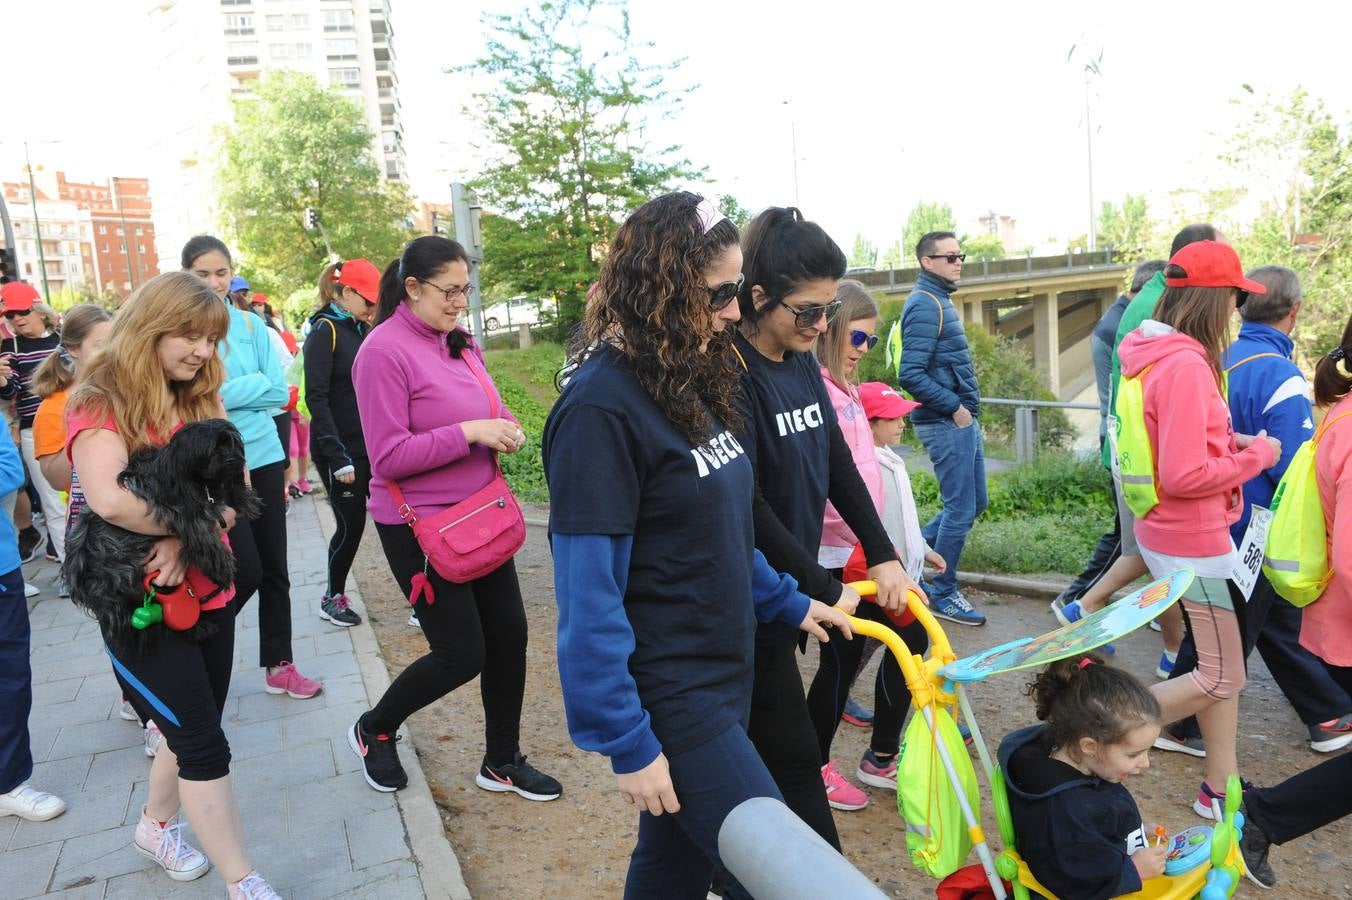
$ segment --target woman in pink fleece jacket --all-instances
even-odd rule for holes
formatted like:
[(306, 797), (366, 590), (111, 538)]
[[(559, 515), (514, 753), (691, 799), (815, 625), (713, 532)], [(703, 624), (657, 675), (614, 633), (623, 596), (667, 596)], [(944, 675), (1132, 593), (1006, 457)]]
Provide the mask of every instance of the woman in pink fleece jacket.
[(530, 800), (553, 800), (561, 794), (559, 782), (533, 768), (519, 751), (519, 730), (526, 670), (527, 623), (513, 559), (470, 583), (450, 583), (429, 565), (410, 527), (403, 523), (389, 485), (394, 481), (408, 505), (425, 515), (453, 505), (485, 486), (497, 475), (494, 453), (516, 453), (527, 440), (518, 422), (505, 409), (485, 371), (481, 349), (458, 323), (468, 308), (471, 289), (468, 258), (461, 244), (429, 235), (411, 241), (381, 277), (375, 325), (356, 355), (352, 375), (371, 473), (369, 509), (390, 568), (405, 595), (410, 598), (431, 651), (402, 670), (373, 709), (360, 717), (348, 732), (349, 744), (362, 761), (365, 779), (376, 791), (396, 791), (408, 783), (395, 748), (397, 728), (412, 714), (480, 675), (487, 750), (474, 782), (484, 790), (515, 793)]
[(1154, 458), (1158, 505), (1136, 521), (1135, 533), (1144, 559), (1155, 578), (1189, 566), (1198, 576), (1182, 598), (1199, 659), (1195, 671), (1153, 687), (1166, 723), (1196, 714), (1207, 747), (1206, 774), (1193, 809), (1200, 815), (1211, 818), (1211, 799), (1220, 798), (1227, 777), (1238, 770), (1236, 750), (1238, 697), (1246, 677), (1242, 640), (1235, 609), (1244, 599), (1227, 581), (1236, 564), (1236, 551), (1228, 530), (1243, 509), (1240, 486), (1280, 458), (1280, 442), (1265, 435), (1235, 435), (1222, 391), (1221, 352), (1228, 344), (1229, 319), (1247, 293), (1265, 293), (1262, 285), (1244, 278), (1238, 255), (1229, 245), (1202, 240), (1177, 251), (1165, 271), (1166, 287), (1151, 318), (1125, 337), (1119, 349), (1124, 378), (1141, 377), (1143, 384), (1145, 424)]
[(1319, 600), (1304, 609), (1300, 639), (1302, 645), (1324, 661), (1334, 679), (1346, 690), (1352, 691), (1352, 414), (1352, 340), (1352, 320), (1348, 320), (1339, 345), (1317, 363), (1314, 386), (1316, 404), (1327, 409), (1323, 434), (1316, 450), (1316, 471), (1327, 532), (1330, 536), (1330, 557), (1332, 577)]
[[(876, 509), (883, 515), (884, 492), (883, 477), (874, 446), (873, 433), (858, 395), (858, 362), (876, 344), (879, 313), (876, 303), (862, 283), (845, 279), (838, 283), (836, 298), (843, 304), (814, 348), (840, 427)], [(840, 810), (860, 810), (869, 804), (867, 795), (844, 778), (829, 755), (854, 678), (861, 667), (865, 641), (835, 641), (821, 645), (819, 667), (807, 695), (808, 708), (825, 766), (821, 770), (830, 806)], [(895, 791), (895, 771), (902, 724), (911, 700), (897, 661), (886, 652), (875, 679), (875, 708), (870, 746), (857, 767), (856, 776), (866, 784)], [(833, 506), (827, 502), (818, 563), (839, 578), (858, 541)], [(893, 627), (914, 652), (923, 653), (928, 644), (923, 627), (916, 623), (898, 629), (876, 602), (859, 603), (855, 615)]]

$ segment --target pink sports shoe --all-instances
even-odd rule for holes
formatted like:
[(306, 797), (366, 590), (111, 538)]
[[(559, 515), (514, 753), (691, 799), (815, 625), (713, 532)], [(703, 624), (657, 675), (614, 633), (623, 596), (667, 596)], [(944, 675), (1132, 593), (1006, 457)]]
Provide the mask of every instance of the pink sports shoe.
[(276, 671), (265, 676), (265, 690), (271, 694), (286, 694), (295, 699), (310, 699), (322, 691), (323, 685), (319, 682), (302, 675), (291, 662), (283, 662), (276, 667)]
[(836, 769), (836, 760), (832, 760), (822, 767), (821, 771), (829, 805), (833, 808), (844, 811), (853, 811), (865, 808), (869, 803), (869, 799), (864, 792), (847, 781)]

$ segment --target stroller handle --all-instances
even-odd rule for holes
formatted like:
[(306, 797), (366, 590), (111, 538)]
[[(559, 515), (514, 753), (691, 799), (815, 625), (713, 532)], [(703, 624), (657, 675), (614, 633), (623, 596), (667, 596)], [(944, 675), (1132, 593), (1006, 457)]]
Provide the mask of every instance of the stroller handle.
[[(908, 590), (906, 598), (908, 609), (920, 623), (929, 637), (931, 645), (928, 661), (911, 651), (901, 637), (886, 625), (854, 616), (848, 616), (852, 630), (856, 633), (875, 638), (882, 642), (897, 659), (908, 687), (917, 706), (922, 706), (937, 699), (952, 703), (952, 694), (941, 690), (942, 679), (936, 674), (940, 669), (957, 659), (943, 629), (930, 611), (924, 599), (915, 590)], [(876, 597), (877, 585), (873, 580), (863, 580), (848, 584), (863, 597)]]

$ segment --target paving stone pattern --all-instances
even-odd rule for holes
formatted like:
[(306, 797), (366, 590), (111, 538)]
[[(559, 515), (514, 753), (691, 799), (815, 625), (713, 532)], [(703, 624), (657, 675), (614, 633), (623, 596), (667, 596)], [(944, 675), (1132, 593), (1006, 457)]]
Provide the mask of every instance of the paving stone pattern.
[[(350, 633), (317, 617), (318, 599), (324, 590), (326, 547), (312, 497), (293, 502), (288, 528), (295, 663), (304, 674), (324, 681), (325, 692), (307, 701), (266, 694), (258, 657), (256, 597), (237, 620), (236, 663), (223, 723), (233, 753), (232, 775), (253, 863), (283, 896), (296, 900), (315, 898), (422, 898), (424, 893), (395, 795), (372, 791), (357, 772), (359, 763), (346, 744), (345, 730), (367, 704)], [(69, 806), (65, 815), (41, 824), (0, 817), (0, 895), (6, 900), (45, 896), (80, 899), (224, 897), (224, 886), (215, 871), (192, 883), (177, 884), (131, 848), (132, 832), (146, 794), (150, 760), (144, 754), (140, 727), (117, 716), (119, 694), (94, 623), (68, 600), (57, 598), (54, 563), (25, 567), (28, 580), (43, 589), (31, 611), (34, 709), (30, 720), (35, 768), (31, 784), (62, 796)], [(418, 765), (408, 751), (405, 766)]]

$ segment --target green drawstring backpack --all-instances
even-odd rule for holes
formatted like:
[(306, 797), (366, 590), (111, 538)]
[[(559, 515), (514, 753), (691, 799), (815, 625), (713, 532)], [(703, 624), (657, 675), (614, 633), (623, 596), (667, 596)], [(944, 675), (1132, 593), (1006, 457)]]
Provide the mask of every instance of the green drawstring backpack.
[(941, 879), (962, 868), (973, 846), (957, 795), (940, 758), (937, 741), (942, 741), (947, 749), (972, 810), (980, 810), (976, 774), (964, 741), (950, 713), (938, 705), (930, 707), (936, 727), (932, 733), (921, 710), (916, 709), (907, 728), (897, 771), (897, 799), (899, 811), (906, 823), (906, 843), (913, 863), (930, 876)]
[[(296, 409), (308, 421), (311, 417), (307, 402), (305, 387), (304, 352), (303, 346), (295, 357), (287, 372), (287, 380), (289, 384), (298, 388), (298, 393)], [(331, 352), (336, 350), (336, 328), (331, 320), (323, 320), (329, 324), (331, 333)]]
[(1328, 538), (1316, 474), (1317, 444), (1333, 423), (1352, 414), (1343, 413), (1323, 421), (1313, 437), (1300, 446), (1279, 483), (1272, 501), (1273, 520), (1270, 524), (1262, 569), (1277, 594), (1297, 607), (1303, 607), (1315, 601), (1323, 592), (1332, 576), (1328, 552)]
[(1135, 517), (1142, 518), (1159, 503), (1153, 454), (1145, 421), (1143, 379), (1153, 366), (1146, 366), (1136, 376), (1121, 378), (1115, 409), (1115, 415), (1109, 425), (1123, 498)]

